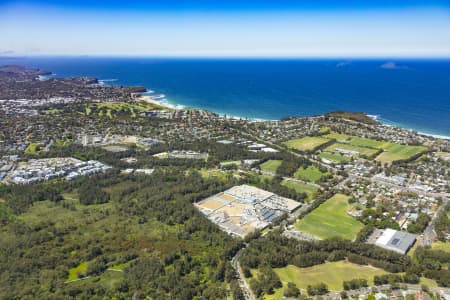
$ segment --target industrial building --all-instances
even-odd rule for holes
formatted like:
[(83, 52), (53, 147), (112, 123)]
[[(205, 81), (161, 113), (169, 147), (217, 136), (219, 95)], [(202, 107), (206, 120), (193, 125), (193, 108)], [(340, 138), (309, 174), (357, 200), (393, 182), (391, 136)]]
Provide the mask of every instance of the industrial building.
[(378, 234), (374, 243), (376, 245), (383, 248), (394, 251), (401, 254), (406, 254), (413, 245), (416, 240), (416, 236), (410, 233), (399, 231), (392, 229), (387, 229), (380, 231), (378, 231), (374, 234)]
[(235, 186), (221, 193), (214, 195), (194, 204), (199, 210), (213, 222), (219, 225), (223, 230), (232, 235), (243, 237), (257, 229), (263, 229), (273, 222), (276, 218), (286, 213), (290, 213), (300, 207), (301, 203), (249, 185)]

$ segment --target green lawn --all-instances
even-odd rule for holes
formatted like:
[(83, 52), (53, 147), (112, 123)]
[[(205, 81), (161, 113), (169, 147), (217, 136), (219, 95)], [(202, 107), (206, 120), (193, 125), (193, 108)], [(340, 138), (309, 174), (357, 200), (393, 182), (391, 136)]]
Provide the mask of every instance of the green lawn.
[(373, 156), (380, 150), (376, 149), (370, 148), (352, 145), (350, 144), (336, 143), (324, 149), (324, 151), (333, 152), (340, 152), (340, 149), (345, 150), (355, 151), (359, 153), (354, 155), (358, 156), (363, 155), (369, 157)]
[(314, 151), (322, 145), (326, 143), (330, 142), (330, 140), (322, 137), (305, 137), (301, 138), (295, 139), (282, 143), (285, 145), (289, 148), (304, 151)]
[(379, 141), (372, 139), (365, 138), (359, 137), (353, 137), (349, 140), (349, 144), (356, 146), (373, 148), (376, 149), (383, 149), (388, 146), (389, 142), (383, 141)]
[(323, 136), (324, 137), (330, 139), (334, 139), (338, 142), (344, 142), (351, 138), (350, 137), (350, 136), (345, 134), (341, 134), (333, 132)]
[(67, 280), (69, 281), (74, 280), (79, 278), (78, 274), (80, 273), (81, 274), (85, 273), (86, 270), (88, 266), (88, 262), (84, 262), (75, 267), (70, 269), (69, 271), (69, 275)]
[(232, 165), (240, 166), (241, 165), (241, 161), (237, 160), (238, 161), (226, 161), (220, 162), (220, 166), (223, 167), (229, 166)]
[[(390, 273), (381, 269), (370, 266), (356, 264), (342, 260), (344, 261), (330, 262), (306, 268), (301, 268), (291, 265), (281, 268), (274, 268), (275, 273), (278, 275), (282, 283), (283, 287), (275, 290), (273, 295), (265, 295), (263, 299), (268, 300), (279, 300), (283, 299), (283, 291), (289, 281), (295, 283), (298, 288), (302, 290), (302, 294), (306, 295), (307, 286), (317, 284), (322, 282), (326, 284), (331, 291), (339, 291), (343, 290), (343, 281), (348, 281), (354, 279), (366, 279), (370, 287), (373, 285), (373, 277)], [(421, 277), (420, 284), (425, 284), (430, 287), (437, 287), (436, 281)], [(254, 276), (258, 276), (258, 270), (252, 268), (251, 272)]]
[(97, 114), (101, 117), (106, 115), (108, 118), (113, 118), (117, 112), (129, 114), (132, 118), (137, 116), (137, 112), (141, 112), (150, 110), (161, 109), (161, 106), (143, 102), (138, 103), (118, 102), (113, 103), (99, 103), (91, 104), (87, 105), (85, 111), (86, 115), (90, 115), (93, 109), (97, 109)]
[(439, 241), (431, 244), (432, 249), (437, 250), (441, 250), (446, 252), (450, 252), (450, 242), (441, 242)]
[(328, 152), (321, 152), (319, 155), (319, 157), (329, 160), (336, 163), (344, 163), (349, 161), (349, 158), (345, 157), (341, 155)]
[(30, 143), (26, 149), (25, 152), (27, 154), (37, 155), (41, 151), (44, 146), (42, 143)]
[(366, 279), (371, 286), (373, 283), (373, 277), (376, 275), (388, 274), (384, 270), (368, 266), (357, 265), (346, 261), (339, 261), (337, 262), (329, 262), (311, 267), (305, 268), (300, 268), (292, 265), (282, 268), (275, 268), (274, 270), (278, 275), (284, 286), (287, 286), (287, 282), (293, 282), (301, 289), (306, 290), (307, 286), (322, 282), (326, 284), (330, 290), (337, 290), (339, 291), (343, 289), (342, 282), (354, 279)]
[(382, 163), (390, 163), (397, 160), (401, 160), (408, 159), (420, 153), (424, 152), (428, 150), (425, 146), (414, 146), (404, 145), (392, 143), (388, 143), (384, 149), (386, 151), (377, 156), (376, 160), (380, 161)]
[(283, 160), (268, 160), (260, 165), (261, 170), (268, 172), (275, 173), (280, 165), (281, 165), (282, 161)]
[(323, 177), (327, 175), (327, 173), (324, 173), (319, 170), (316, 166), (311, 165), (306, 168), (301, 167), (295, 172), (294, 177), (297, 178), (308, 181), (312, 182), (316, 182), (320, 180)]
[(359, 221), (347, 214), (347, 210), (351, 207), (347, 202), (350, 197), (340, 194), (336, 194), (331, 198), (296, 223), (296, 228), (301, 231), (323, 239), (334, 237), (336, 236), (352, 240), (356, 237), (357, 234), (363, 226)]
[(280, 183), (284, 186), (295, 189), (296, 192), (299, 193), (305, 192), (308, 196), (307, 200), (309, 201), (313, 200), (314, 197), (317, 192), (318, 189), (319, 188), (313, 185), (299, 183), (291, 180), (285, 180)]

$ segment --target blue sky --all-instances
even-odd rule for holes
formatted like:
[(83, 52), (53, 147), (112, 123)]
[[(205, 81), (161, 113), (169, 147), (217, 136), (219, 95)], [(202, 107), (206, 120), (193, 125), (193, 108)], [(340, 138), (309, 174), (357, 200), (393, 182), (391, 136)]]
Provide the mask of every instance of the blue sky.
[(220, 1), (214, 0), (119, 1), (115, 0), (69, 1), (48, 0), (44, 1), (0, 1), (0, 54), (39, 55), (118, 55), (179, 56), (284, 57), (450, 57), (450, 3), (443, 1), (333, 1), (329, 0), (301, 1), (280, 0), (276, 1)]

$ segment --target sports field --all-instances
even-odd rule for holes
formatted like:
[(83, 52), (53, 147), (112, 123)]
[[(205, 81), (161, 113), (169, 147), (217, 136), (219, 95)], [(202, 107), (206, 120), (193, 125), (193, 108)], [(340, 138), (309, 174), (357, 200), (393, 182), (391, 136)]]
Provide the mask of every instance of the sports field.
[(388, 146), (389, 142), (383, 141), (379, 141), (372, 139), (365, 138), (359, 137), (352, 137), (349, 141), (348, 143), (355, 146), (366, 147), (378, 149), (383, 149)]
[(358, 220), (347, 214), (347, 210), (351, 207), (348, 203), (349, 196), (341, 194), (336, 194), (331, 198), (296, 223), (296, 229), (303, 232), (307, 233), (322, 239), (325, 239), (338, 236), (352, 241), (363, 226)]
[(261, 170), (268, 172), (275, 173), (280, 165), (281, 165), (282, 161), (283, 160), (268, 160), (260, 165)]
[(300, 183), (290, 180), (284, 180), (281, 184), (284, 186), (294, 189), (298, 193), (306, 193), (308, 197), (307, 197), (306, 201), (311, 201), (314, 197), (318, 189), (319, 188), (313, 185)]
[(274, 270), (280, 278), (284, 286), (286, 286), (288, 282), (294, 282), (298, 288), (306, 290), (307, 286), (322, 282), (326, 284), (330, 290), (337, 290), (339, 291), (343, 289), (342, 282), (354, 279), (366, 279), (370, 285), (373, 284), (373, 277), (376, 275), (388, 274), (384, 270), (368, 266), (357, 265), (346, 261), (339, 261), (337, 262), (329, 262), (311, 267), (305, 268), (300, 268), (292, 265), (282, 268), (275, 268)]
[(306, 168), (301, 167), (295, 172), (294, 177), (297, 178), (301, 179), (306, 181), (315, 182), (319, 181), (322, 177), (326, 176), (328, 174), (322, 172), (316, 167), (311, 165)]
[(330, 139), (334, 139), (338, 142), (344, 142), (350, 139), (350, 136), (345, 134), (341, 134), (333, 132), (323, 136), (324, 137)]
[(344, 163), (349, 161), (350, 159), (341, 155), (328, 152), (321, 152), (319, 155), (319, 157), (329, 160), (336, 163)]
[(420, 153), (427, 151), (427, 148), (423, 146), (414, 146), (404, 145), (392, 143), (388, 143), (383, 150), (386, 150), (375, 158), (382, 163), (390, 163), (397, 160), (401, 160), (408, 159)]
[(347, 151), (352, 151), (356, 153), (350, 155), (354, 156), (353, 155), (359, 156), (363, 155), (369, 157), (374, 156), (379, 150), (371, 148), (364, 147), (352, 145), (350, 144), (336, 143), (332, 145), (331, 145), (324, 149), (324, 151), (333, 152), (344, 153)]
[(303, 151), (313, 151), (315, 150), (322, 145), (326, 143), (330, 142), (330, 140), (322, 137), (305, 137), (301, 138), (295, 139), (282, 143), (285, 145), (289, 148), (298, 150)]

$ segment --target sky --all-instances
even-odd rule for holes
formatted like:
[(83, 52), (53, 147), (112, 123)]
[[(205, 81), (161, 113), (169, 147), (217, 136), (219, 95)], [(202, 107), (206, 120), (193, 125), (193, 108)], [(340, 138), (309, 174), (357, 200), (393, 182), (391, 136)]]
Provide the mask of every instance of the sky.
[(186, 0), (120, 1), (115, 0), (67, 1), (58, 0), (36, 1), (0, 1), (0, 55), (79, 55), (154, 56), (225, 57), (422, 57), (436, 58), (450, 57), (450, 3), (446, 1), (397, 1), (369, 0), (361, 1), (343, 0), (339, 1), (323, 0), (308, 1), (300, 0), (254, 1), (244, 0), (204, 0), (190, 1)]

